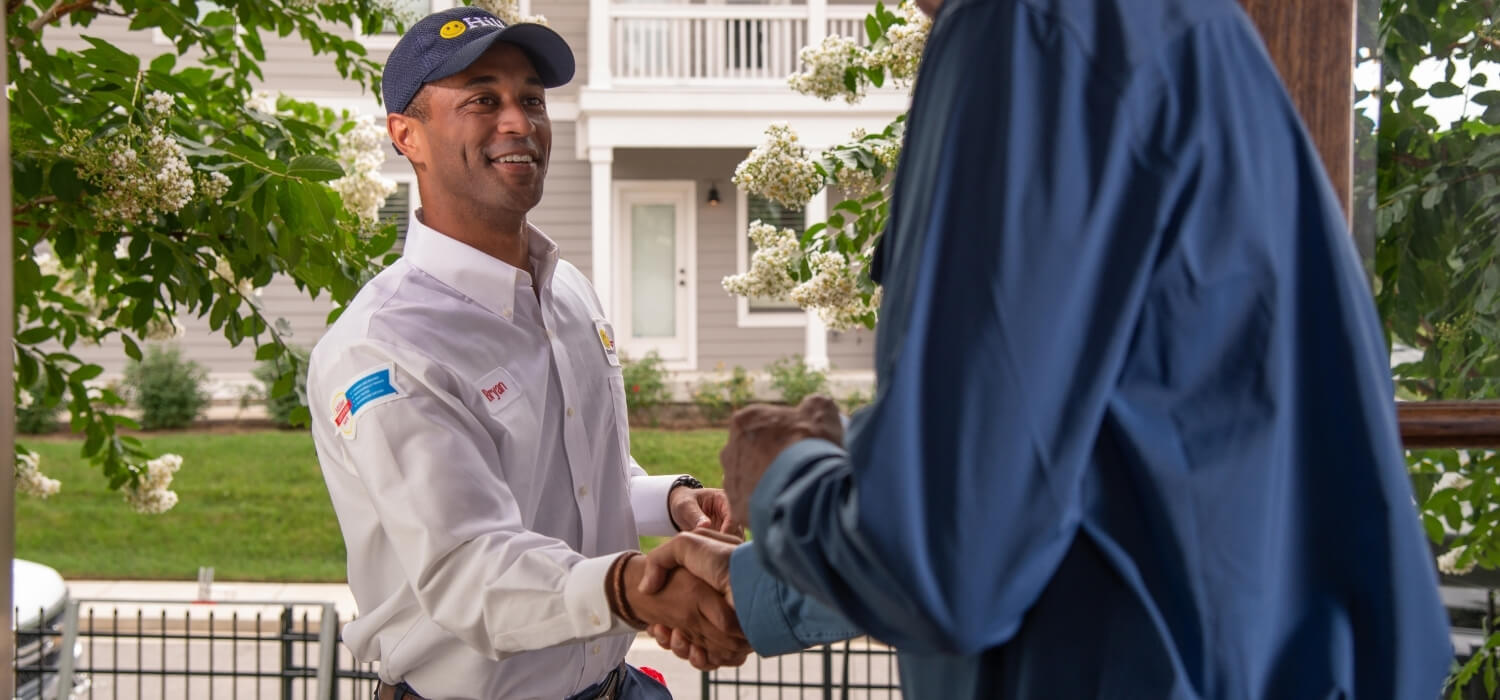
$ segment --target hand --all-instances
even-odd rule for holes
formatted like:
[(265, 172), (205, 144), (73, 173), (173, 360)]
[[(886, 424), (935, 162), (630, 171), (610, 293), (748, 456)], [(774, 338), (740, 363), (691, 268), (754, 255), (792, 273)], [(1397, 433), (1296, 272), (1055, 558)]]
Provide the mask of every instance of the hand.
[(672, 570), (682, 568), (724, 596), (730, 607), (734, 606), (730, 577), (730, 557), (743, 540), (737, 537), (706, 528), (681, 533), (646, 555), (646, 570), (638, 586), (642, 593), (655, 593), (663, 586)]
[(668, 497), (669, 514), (673, 523), (680, 531), (685, 532), (701, 528), (709, 528), (743, 539), (743, 524), (732, 518), (728, 498), (722, 489), (701, 488), (697, 489), (679, 486), (672, 489)]
[(640, 586), (647, 565), (643, 557), (634, 557), (624, 566), (625, 587), (623, 593), (636, 617), (650, 625), (659, 625), (673, 630), (682, 637), (683, 655), (698, 670), (708, 671), (721, 666), (742, 664), (750, 651), (732, 608), (720, 593), (687, 571), (672, 571), (667, 574), (665, 583), (653, 594), (642, 593)]
[(815, 395), (807, 397), (797, 408), (762, 405), (752, 405), (738, 412), (732, 417), (729, 440), (719, 456), (724, 470), (724, 489), (728, 498), (732, 517), (738, 522), (748, 522), (750, 497), (765, 471), (781, 452), (798, 441), (809, 438), (820, 438), (842, 445), (843, 429), (836, 404), (828, 397)]

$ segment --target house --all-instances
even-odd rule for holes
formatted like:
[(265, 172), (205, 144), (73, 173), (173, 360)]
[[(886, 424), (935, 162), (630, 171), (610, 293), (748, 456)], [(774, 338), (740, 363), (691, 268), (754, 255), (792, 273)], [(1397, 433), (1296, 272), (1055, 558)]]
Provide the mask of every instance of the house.
[[(746, 270), (748, 260), (747, 222), (758, 218), (798, 229), (827, 215), (826, 194), (802, 212), (787, 211), (737, 189), (731, 180), (735, 167), (761, 139), (768, 123), (790, 122), (811, 150), (843, 142), (857, 126), (876, 132), (907, 107), (908, 96), (896, 90), (877, 91), (857, 106), (792, 93), (784, 78), (798, 69), (798, 50), (832, 32), (862, 39), (869, 2), (741, 2), (720, 0), (646, 3), (617, 0), (521, 0), (521, 14), (543, 14), (574, 48), (578, 69), (573, 82), (548, 94), (555, 138), (545, 196), (531, 220), (559, 243), (564, 256), (592, 279), (628, 359), (655, 350), (674, 373), (677, 391), (738, 365), (755, 372), (781, 357), (802, 353), (812, 365), (831, 368), (836, 386), (865, 388), (872, 380), (873, 335), (865, 331), (830, 333), (819, 319), (787, 305), (732, 298), (721, 287), (722, 277)], [(384, 118), (375, 98), (338, 76), (330, 61), (316, 58), (296, 40), (267, 37), (266, 89)], [(188, 330), (178, 343), (210, 371), (217, 400), (231, 403), (252, 383), (253, 353), (247, 346), (232, 348), (200, 319), (183, 319)], [(324, 330), (329, 301), (305, 299), (287, 280), (278, 280), (259, 292), (268, 316), (285, 318), (294, 344), (312, 346)], [(160, 33), (128, 30), (123, 20), (101, 16), (87, 31), (146, 58), (172, 50)], [(399, 186), (382, 211), (401, 222), (420, 205), (409, 165), (391, 150), (383, 170)], [(84, 358), (102, 363), (111, 376), (123, 370), (123, 352), (107, 347), (83, 350)], [(397, 38), (390, 33), (365, 39), (373, 59), (382, 60)], [(417, 11), (453, 7), (455, 0), (415, 0)], [(81, 44), (66, 26), (50, 35), (61, 45)]]

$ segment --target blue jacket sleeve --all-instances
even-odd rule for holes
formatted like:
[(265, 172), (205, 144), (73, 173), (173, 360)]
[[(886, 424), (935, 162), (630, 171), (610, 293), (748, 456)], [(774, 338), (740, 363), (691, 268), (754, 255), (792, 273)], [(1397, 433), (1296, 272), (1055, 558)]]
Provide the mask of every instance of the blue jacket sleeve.
[(739, 547), (731, 557), (731, 578), (734, 601), (741, 627), (756, 653), (762, 656), (772, 656), (798, 651), (809, 647), (861, 636), (862, 631), (832, 609), (790, 587), (766, 572), (751, 542)]
[[(778, 456), (753, 495), (751, 523), (766, 570), (831, 607), (881, 640), (915, 653), (972, 654), (1010, 640), (1074, 540), (1081, 517), (1080, 487), (1140, 310), (1171, 193), (1156, 163), (1138, 152), (1137, 106), (1156, 102), (1149, 78), (1121, 87), (1079, 50), (1025, 16), (1030, 4), (965, 2), (939, 15), (924, 58), (881, 256), (885, 292), (876, 357), (878, 397), (851, 425), (847, 454), (829, 443), (802, 442)], [(1006, 66), (972, 81), (974, 65)]]

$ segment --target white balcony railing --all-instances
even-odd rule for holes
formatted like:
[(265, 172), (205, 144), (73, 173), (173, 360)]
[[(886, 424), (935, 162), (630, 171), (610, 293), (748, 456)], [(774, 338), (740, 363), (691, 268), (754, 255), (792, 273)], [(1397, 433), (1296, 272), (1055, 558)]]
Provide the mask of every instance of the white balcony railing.
[[(810, 5), (678, 5), (608, 4), (607, 36), (607, 76), (591, 76), (593, 85), (708, 86), (714, 85), (783, 84), (789, 75), (802, 69), (799, 50), (829, 34), (840, 34), (867, 44), (863, 21), (870, 8), (859, 6), (827, 6), (817, 3)], [(603, 43), (592, 37), (591, 50)], [(594, 67), (602, 67), (596, 56)]]

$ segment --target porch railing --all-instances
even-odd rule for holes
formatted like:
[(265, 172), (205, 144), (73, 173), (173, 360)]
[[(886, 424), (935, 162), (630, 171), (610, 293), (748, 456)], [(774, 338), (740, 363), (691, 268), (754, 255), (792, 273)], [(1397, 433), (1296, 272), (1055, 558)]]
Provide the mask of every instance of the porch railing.
[(760, 84), (781, 86), (789, 75), (802, 69), (800, 49), (831, 34), (846, 35), (863, 45), (869, 42), (864, 30), (864, 17), (870, 9), (863, 6), (757, 5), (681, 5), (609, 4), (606, 41), (608, 75), (590, 77), (593, 85), (707, 86)]

